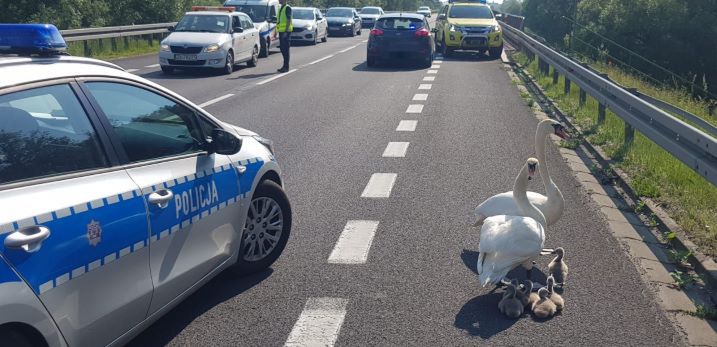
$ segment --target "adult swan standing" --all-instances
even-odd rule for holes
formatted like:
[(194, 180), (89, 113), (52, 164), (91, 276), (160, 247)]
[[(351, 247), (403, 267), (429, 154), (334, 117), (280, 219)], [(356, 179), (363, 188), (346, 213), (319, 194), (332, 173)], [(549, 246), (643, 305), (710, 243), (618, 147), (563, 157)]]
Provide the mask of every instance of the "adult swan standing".
[(540, 164), (536, 158), (529, 158), (516, 178), (512, 194), (518, 207), (522, 213), (518, 215), (510, 215), (502, 214), (486, 218), (481, 228), (479, 246), (479, 257), (477, 263), (477, 271), (481, 285), (505, 283), (504, 279), (508, 272), (520, 265), (524, 266), (528, 272), (528, 278), (530, 278), (533, 266), (532, 260), (541, 254), (545, 240), (545, 229), (546, 221), (544, 215), (529, 200), (526, 193), (528, 181), (534, 176), (536, 168)]
[[(533, 192), (527, 192), (527, 196), (531, 203), (535, 205), (544, 215), (548, 225), (554, 224), (562, 215), (564, 208), (564, 199), (556, 184), (552, 181), (549, 172), (545, 154), (546, 150), (545, 145), (547, 136), (552, 133), (564, 139), (569, 137), (563, 126), (559, 122), (549, 119), (540, 122), (536, 130), (535, 139), (535, 147), (536, 155), (540, 163), (539, 167), (541, 178), (546, 189), (547, 197), (541, 194)], [(475, 208), (475, 214), (476, 220), (473, 226), (478, 226), (488, 217), (498, 215), (523, 215), (513, 199), (513, 192), (510, 191), (492, 196), (483, 202)]]

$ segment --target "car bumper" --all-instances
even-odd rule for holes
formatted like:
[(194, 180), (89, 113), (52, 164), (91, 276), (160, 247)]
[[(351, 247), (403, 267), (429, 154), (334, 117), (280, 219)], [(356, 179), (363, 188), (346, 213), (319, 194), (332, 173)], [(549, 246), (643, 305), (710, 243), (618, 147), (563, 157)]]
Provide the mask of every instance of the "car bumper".
[(481, 50), (499, 47), (503, 45), (502, 33), (480, 34), (471, 34), (463, 35), (457, 31), (446, 35), (446, 45), (451, 48), (455, 49), (472, 50)]
[[(209, 53), (202, 52), (195, 54), (188, 54), (168, 52), (160, 52), (159, 57), (159, 62), (161, 66), (176, 67), (178, 68), (187, 67), (223, 68), (226, 63), (226, 58), (227, 52), (224, 50), (220, 50), (215, 52)], [(197, 58), (195, 59), (185, 59), (187, 58)]]
[(397, 47), (394, 45), (377, 45), (375, 46), (371, 45), (367, 47), (367, 57), (383, 60), (396, 59), (423, 59), (433, 54), (432, 50), (430, 45), (419, 45), (417, 44), (404, 47)]
[(316, 40), (314, 31), (303, 31), (301, 32), (294, 32), (290, 35), (290, 39), (293, 41), (307, 41), (311, 42)]
[(329, 34), (351, 34), (353, 30), (353, 26), (343, 27), (331, 27), (331, 26), (327, 29)]
[(374, 26), (375, 22), (375, 20), (371, 19), (362, 19), (362, 27), (365, 28), (371, 28)]

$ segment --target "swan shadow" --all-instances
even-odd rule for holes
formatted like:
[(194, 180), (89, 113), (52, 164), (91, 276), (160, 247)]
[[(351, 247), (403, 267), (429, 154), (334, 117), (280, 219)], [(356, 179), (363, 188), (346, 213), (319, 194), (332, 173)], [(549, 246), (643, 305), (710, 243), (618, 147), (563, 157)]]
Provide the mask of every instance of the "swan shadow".
[(460, 256), (465, 266), (471, 271), (475, 274), (478, 275), (477, 271), (476, 270), (477, 261), (479, 256), (479, 252), (465, 249), (464, 248)]
[(132, 340), (125, 346), (162, 346), (166, 345), (185, 328), (198, 317), (216, 306), (241, 294), (262, 282), (271, 276), (273, 269), (269, 268), (259, 273), (239, 278), (230, 271), (225, 271), (207, 283), (171, 310)]
[(460, 310), (456, 315), (454, 323), (455, 327), (465, 331), (472, 336), (477, 336), (483, 339), (488, 339), (493, 336), (508, 329), (516, 323), (518, 319), (509, 318), (502, 314), (498, 309), (498, 304), (502, 297), (502, 292), (497, 293), (492, 293), (478, 296), (468, 301)]

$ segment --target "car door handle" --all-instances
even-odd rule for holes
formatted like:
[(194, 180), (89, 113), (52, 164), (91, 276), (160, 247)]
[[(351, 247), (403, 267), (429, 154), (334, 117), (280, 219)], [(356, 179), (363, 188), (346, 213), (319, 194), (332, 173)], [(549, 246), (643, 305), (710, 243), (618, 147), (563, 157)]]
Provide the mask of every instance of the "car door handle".
[(163, 209), (167, 207), (170, 201), (173, 197), (173, 192), (168, 189), (162, 189), (151, 193), (148, 197), (148, 201), (153, 204), (157, 205), (158, 207)]
[(35, 226), (26, 227), (10, 234), (5, 238), (4, 243), (5, 247), (16, 249), (20, 248), (29, 253), (35, 252), (39, 250), (43, 241), (50, 236), (50, 229), (44, 226)]

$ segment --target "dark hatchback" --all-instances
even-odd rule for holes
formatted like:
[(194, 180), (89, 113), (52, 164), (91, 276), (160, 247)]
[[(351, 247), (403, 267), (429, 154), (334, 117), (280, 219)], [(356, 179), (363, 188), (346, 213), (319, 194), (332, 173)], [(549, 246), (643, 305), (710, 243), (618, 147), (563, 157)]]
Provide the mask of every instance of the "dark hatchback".
[(379, 17), (369, 37), (367, 49), (367, 65), (371, 67), (376, 66), (378, 61), (394, 59), (405, 60), (417, 60), (422, 66), (430, 67), (433, 61), (435, 46), (433, 35), (428, 23), (422, 14), (390, 14)]

